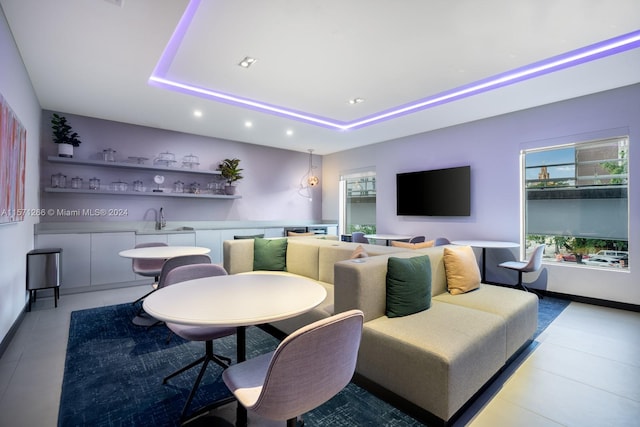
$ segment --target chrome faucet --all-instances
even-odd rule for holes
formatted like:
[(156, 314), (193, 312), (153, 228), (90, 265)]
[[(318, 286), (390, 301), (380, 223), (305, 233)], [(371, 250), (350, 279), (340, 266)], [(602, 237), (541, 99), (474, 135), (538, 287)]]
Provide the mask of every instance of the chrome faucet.
[(163, 209), (161, 206), (159, 213), (159, 218), (156, 223), (156, 230), (161, 230), (166, 227), (166, 222), (163, 211)]

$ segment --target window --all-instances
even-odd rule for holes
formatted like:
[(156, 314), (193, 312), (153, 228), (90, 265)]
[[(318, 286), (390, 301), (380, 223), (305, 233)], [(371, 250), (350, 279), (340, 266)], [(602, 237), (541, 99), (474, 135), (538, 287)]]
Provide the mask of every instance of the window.
[(525, 247), (530, 251), (537, 243), (546, 243), (548, 247), (545, 256), (545, 260), (570, 263), (574, 265), (607, 268), (629, 268), (628, 249), (628, 153), (629, 145), (628, 136), (610, 139), (573, 144), (557, 147), (523, 151), (524, 207), (524, 221)]
[(350, 234), (356, 231), (360, 231), (366, 234), (374, 234), (376, 231), (376, 175), (375, 171), (364, 171), (341, 176), (340, 187), (340, 215), (339, 226), (341, 234)]

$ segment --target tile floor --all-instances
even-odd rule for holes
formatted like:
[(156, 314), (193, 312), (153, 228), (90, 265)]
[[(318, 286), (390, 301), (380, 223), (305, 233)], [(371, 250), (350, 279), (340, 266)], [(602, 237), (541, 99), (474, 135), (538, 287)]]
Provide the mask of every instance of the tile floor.
[[(539, 336), (534, 350), (523, 355), (492, 384), (457, 422), (454, 427), (539, 426), (638, 426), (640, 415), (640, 314), (578, 303), (573, 303)], [(70, 313), (75, 310), (132, 301), (145, 292), (146, 286), (61, 296), (58, 309), (53, 309), (53, 298), (40, 298), (25, 318), (12, 342), (0, 359), (0, 427), (56, 426), (68, 331)], [(233, 408), (223, 408), (218, 415), (224, 419), (233, 415)], [(251, 425), (275, 425), (252, 418)]]

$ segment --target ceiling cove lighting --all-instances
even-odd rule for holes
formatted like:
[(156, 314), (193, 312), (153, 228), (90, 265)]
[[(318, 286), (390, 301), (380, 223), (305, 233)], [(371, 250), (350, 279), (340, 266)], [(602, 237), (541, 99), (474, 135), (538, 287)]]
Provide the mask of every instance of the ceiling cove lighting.
[(342, 131), (360, 128), (441, 105), (530, 79), (640, 47), (640, 30), (594, 44), (481, 80), (383, 111), (348, 122), (341, 121), (259, 101), (190, 84), (168, 76), (169, 69), (196, 13), (201, 0), (191, 0), (149, 79), (149, 84), (166, 89), (251, 109), (319, 126)]

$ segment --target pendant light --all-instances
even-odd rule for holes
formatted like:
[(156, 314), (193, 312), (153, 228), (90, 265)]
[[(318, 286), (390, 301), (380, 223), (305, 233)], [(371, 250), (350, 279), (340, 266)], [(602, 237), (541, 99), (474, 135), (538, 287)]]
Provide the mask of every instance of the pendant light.
[(313, 158), (312, 159), (314, 149), (308, 149), (309, 155), (309, 164), (307, 173), (302, 177), (300, 184), (299, 194), (304, 197), (312, 201), (311, 188), (315, 187), (319, 185), (320, 181), (319, 177), (315, 175), (313, 171), (314, 167), (312, 162)]

